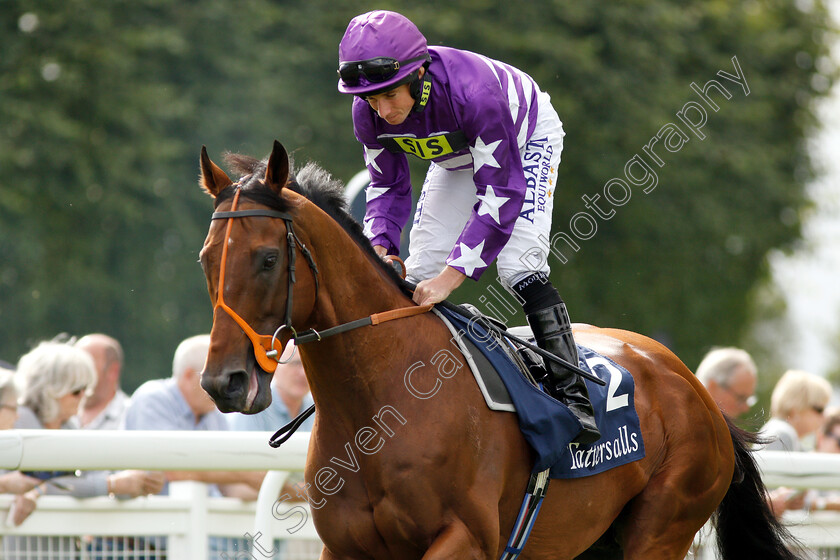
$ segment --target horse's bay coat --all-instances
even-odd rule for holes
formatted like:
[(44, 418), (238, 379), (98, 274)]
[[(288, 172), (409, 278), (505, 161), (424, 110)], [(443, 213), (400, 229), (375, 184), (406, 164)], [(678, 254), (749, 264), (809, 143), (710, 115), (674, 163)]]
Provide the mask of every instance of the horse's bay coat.
[[(503, 550), (520, 505), (531, 468), (530, 451), (519, 431), (514, 415), (489, 411), (471, 375), (442, 375), (441, 362), (460, 355), (445, 326), (434, 314), (428, 313), (364, 328), (298, 346), (317, 409), (306, 468), (306, 490), (316, 526), (326, 546), (321, 559), (495, 559)], [(575, 330), (575, 339), (633, 372), (646, 457), (587, 479), (553, 480), (522, 559), (622, 558), (640, 560), (683, 560), (696, 533), (713, 513), (718, 512), (724, 558), (795, 559), (785, 546), (782, 530), (767, 508), (760, 479), (747, 449), (750, 436), (731, 426), (687, 367), (665, 347), (641, 335), (625, 331), (584, 326)], [(240, 190), (239, 209), (270, 207), (293, 214), (295, 232), (314, 257), (319, 285), (315, 290), (316, 271), (297, 259), (291, 324), (296, 330), (323, 329), (413, 303), (371, 250), (360, 231), (317, 184), (325, 175), (307, 168), (288, 186), (289, 165), (285, 149), (277, 142), (267, 163), (238, 158), (249, 164), (237, 186), (202, 152), (202, 187), (216, 198), (217, 210), (229, 210), (232, 191)], [(213, 302), (222, 288), (225, 302), (259, 334), (277, 333), (283, 343), (292, 335), (290, 328), (278, 329), (285, 315), (289, 274), (284, 221), (265, 217), (232, 218), (223, 288), (218, 284), (226, 220), (213, 220), (200, 256)], [(252, 343), (226, 311), (217, 307), (202, 384), (222, 410), (258, 411), (268, 405), (270, 373), (257, 366)], [(420, 399), (404, 385), (408, 371), (413, 385), (434, 394)], [(294, 191), (302, 191), (328, 211)], [(733, 484), (736, 454), (739, 472)]]

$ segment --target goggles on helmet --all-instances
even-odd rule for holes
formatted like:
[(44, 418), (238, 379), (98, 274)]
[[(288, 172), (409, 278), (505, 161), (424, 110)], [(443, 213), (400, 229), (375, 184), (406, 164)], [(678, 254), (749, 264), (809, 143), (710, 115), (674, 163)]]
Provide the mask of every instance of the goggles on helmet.
[(345, 84), (352, 87), (358, 85), (360, 76), (364, 75), (367, 80), (372, 83), (381, 83), (386, 81), (396, 75), (402, 65), (428, 59), (427, 53), (416, 57), (401, 61), (387, 57), (380, 57), (359, 61), (346, 62), (340, 63), (338, 70), (338, 75)]

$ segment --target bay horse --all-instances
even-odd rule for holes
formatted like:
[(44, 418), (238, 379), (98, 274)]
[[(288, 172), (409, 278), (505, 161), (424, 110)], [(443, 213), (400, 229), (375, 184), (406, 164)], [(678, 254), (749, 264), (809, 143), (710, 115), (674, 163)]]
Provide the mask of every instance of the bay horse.
[[(321, 560), (356, 559), (499, 559), (513, 526), (532, 468), (532, 452), (520, 431), (514, 414), (489, 410), (472, 376), (452, 367), (452, 357), (461, 355), (440, 318), (415, 306), (398, 276), (375, 255), (360, 226), (347, 213), (340, 184), (312, 163), (291, 177), (287, 151), (276, 140), (268, 161), (232, 154), (226, 159), (243, 177), (235, 183), (201, 149), (201, 187), (215, 198), (216, 210), (200, 256), (214, 310), (210, 348), (201, 383), (221, 411), (259, 412), (270, 404), (269, 382), (284, 345), (295, 336), (317, 411), (305, 470), (306, 492), (316, 528), (324, 544)], [(666, 347), (635, 332), (578, 325), (574, 339), (631, 371), (635, 380), (635, 402), (646, 452), (642, 459), (587, 478), (552, 480), (522, 559), (595, 559), (676, 560), (685, 558), (698, 531), (714, 513), (720, 552), (726, 560), (798, 558), (789, 536), (768, 509), (764, 487), (748, 447), (757, 438), (731, 425), (689, 369)], [(425, 399), (407, 390), (408, 371), (414, 387), (423, 387)], [(393, 311), (399, 318), (379, 322), (371, 319)]]

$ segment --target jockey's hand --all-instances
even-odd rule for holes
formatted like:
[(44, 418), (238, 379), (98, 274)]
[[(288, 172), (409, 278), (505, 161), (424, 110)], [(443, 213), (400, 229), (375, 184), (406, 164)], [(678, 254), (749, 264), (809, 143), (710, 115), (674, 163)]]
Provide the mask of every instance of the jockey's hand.
[(378, 245), (376, 245), (372, 247), (376, 253), (380, 258), (384, 258), (387, 254), (387, 250), (384, 246)]
[(433, 278), (421, 281), (417, 286), (414, 292), (413, 301), (419, 305), (424, 305), (438, 303), (447, 298), (466, 278), (466, 276), (452, 267), (447, 266), (439, 275)]

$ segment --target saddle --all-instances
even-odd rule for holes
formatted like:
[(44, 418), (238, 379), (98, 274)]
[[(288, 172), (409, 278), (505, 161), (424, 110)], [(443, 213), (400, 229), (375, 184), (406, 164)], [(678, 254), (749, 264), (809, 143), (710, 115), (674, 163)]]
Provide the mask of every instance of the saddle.
[(476, 316), (469, 317), (450, 306), (437, 306), (432, 310), (446, 324), (471, 371), (488, 407), (495, 411), (516, 413), (523, 434), (535, 453), (534, 473), (549, 469), (551, 478), (575, 478), (593, 475), (644, 457), (644, 445), (633, 399), (635, 385), (631, 374), (616, 363), (586, 347), (578, 345), (579, 367), (599, 380), (602, 384), (585, 379), (602, 439), (586, 446), (571, 442), (581, 428), (578, 421), (566, 406), (542, 391), (540, 380), (546, 375), (544, 359), (531, 349), (505, 337), (500, 337), (481, 324), (488, 320), (495, 326), (529, 342), (533, 340), (529, 326), (508, 328), (498, 321), (482, 315), (472, 306), (460, 306)]

